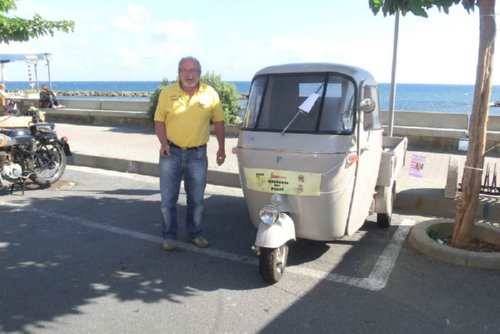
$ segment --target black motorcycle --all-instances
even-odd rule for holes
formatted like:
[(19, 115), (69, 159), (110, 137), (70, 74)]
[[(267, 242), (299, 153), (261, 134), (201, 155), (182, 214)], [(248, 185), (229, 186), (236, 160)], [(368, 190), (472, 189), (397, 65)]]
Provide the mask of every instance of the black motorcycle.
[(43, 187), (47, 187), (59, 180), (64, 173), (67, 163), (67, 158), (72, 154), (66, 137), (58, 138), (55, 130), (55, 124), (48, 122), (38, 122), (38, 115), (33, 115), (32, 120), (26, 128), (0, 128), (0, 186), (3, 179), (12, 182), (11, 194), (16, 185), (20, 185), (24, 191), (24, 185), (26, 181), (30, 180)]

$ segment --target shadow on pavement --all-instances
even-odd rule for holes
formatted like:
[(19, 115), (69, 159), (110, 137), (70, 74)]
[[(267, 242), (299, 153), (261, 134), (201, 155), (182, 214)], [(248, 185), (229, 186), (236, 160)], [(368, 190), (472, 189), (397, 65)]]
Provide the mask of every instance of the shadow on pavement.
[[(213, 258), (182, 250), (170, 253), (161, 249), (161, 242), (154, 239), (160, 237), (160, 221), (158, 195), (157, 190), (123, 188), (107, 192), (81, 189), (78, 196), (69, 196), (53, 191), (54, 198), (32, 198), (28, 192), (25, 196), (11, 196), (12, 206), (3, 206), (1, 210), (2, 222), (0, 226), (0, 315), (0, 328), (2, 332), (25, 332), (27, 326), (37, 327), (67, 315), (83, 314), (86, 306), (102, 302), (109, 298), (123, 302), (157, 303), (163, 301), (178, 303), (184, 298), (196, 297), (204, 292), (221, 289), (244, 290), (261, 288), (265, 286), (259, 278), (255, 267), (227, 261), (217, 261)], [(227, 221), (227, 214), (245, 209), (241, 199), (228, 196), (210, 196), (206, 201), (207, 219), (206, 223), (207, 237), (214, 248), (223, 248), (233, 252), (240, 252), (242, 256), (251, 256), (250, 243), (254, 236), (250, 222), (245, 220)], [(180, 241), (186, 238), (183, 221), (186, 209), (180, 205)], [(136, 237), (135, 233), (151, 236), (153, 243)], [(110, 228), (105, 230), (98, 227)]]

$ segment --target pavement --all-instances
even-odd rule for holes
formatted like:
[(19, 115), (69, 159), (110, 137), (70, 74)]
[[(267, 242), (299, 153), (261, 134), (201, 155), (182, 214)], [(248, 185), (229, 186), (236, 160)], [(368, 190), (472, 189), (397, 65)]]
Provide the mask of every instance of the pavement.
[[(200, 249), (189, 243), (185, 224), (179, 224), (178, 250), (165, 252), (161, 245), (158, 178), (69, 165), (60, 182), (43, 190), (32, 184), (27, 185), (25, 196), (18, 191), (11, 195), (8, 189), (0, 189), (0, 333), (72, 334), (85, 333), (289, 333), (385, 333), (467, 333), (500, 334), (498, 286), (500, 271), (471, 268), (435, 261), (411, 248), (407, 238), (414, 225), (422, 222), (415, 216), (395, 214), (393, 227), (382, 230), (371, 220), (356, 233), (336, 241), (318, 242), (299, 240), (291, 243), (285, 276), (275, 285), (266, 284), (259, 275), (258, 262), (250, 247), (255, 240), (255, 229), (250, 221), (241, 189), (207, 185), (204, 218), (205, 235), (211, 244), (209, 248)], [(186, 213), (186, 195), (180, 192), (178, 217), (183, 223)]]
[[(79, 125), (64, 123), (55, 123), (58, 136), (67, 136), (73, 153), (72, 163), (76, 165), (158, 177), (158, 156), (159, 144), (153, 128), (141, 127), (114, 127)], [(460, 181), (466, 154), (444, 152), (408, 150), (403, 168), (397, 177), (397, 196), (394, 210), (398, 213), (429, 217), (442, 217), (450, 219), (455, 217), (457, 205), (457, 188)], [(237, 157), (231, 150), (237, 146), (238, 137), (226, 136), (226, 162), (221, 166), (217, 166), (215, 159), (218, 147), (216, 137), (212, 136), (208, 143), (207, 150), (209, 161), (208, 184), (240, 188)], [(478, 220), (498, 227), (500, 222), (500, 196), (481, 195), (476, 216)], [(455, 256), (442, 247), (440, 252), (436, 251), (436, 242), (429, 238), (415, 236), (413, 244), (415, 248), (425, 254), (432, 254), (436, 257), (457, 264), (462, 264), (462, 255)], [(493, 170), (500, 167), (500, 157), (486, 157), (485, 165), (490, 164), (490, 182), (492, 182)], [(425, 164), (423, 170), (416, 175), (411, 162), (417, 159)], [(500, 269), (500, 254), (496, 253), (493, 262), (493, 268)], [(428, 227), (414, 228), (415, 233), (424, 234)], [(492, 261), (483, 258), (478, 263)]]

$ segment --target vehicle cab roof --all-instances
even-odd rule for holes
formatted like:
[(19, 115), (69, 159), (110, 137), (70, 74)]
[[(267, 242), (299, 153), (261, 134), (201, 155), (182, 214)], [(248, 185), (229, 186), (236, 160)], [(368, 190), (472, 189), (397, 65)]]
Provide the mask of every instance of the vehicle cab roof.
[(334, 73), (338, 73), (352, 77), (357, 82), (365, 81), (368, 84), (376, 84), (374, 77), (367, 71), (361, 68), (355, 66), (333, 63), (321, 63), (295, 63), (276, 65), (266, 67), (258, 71), (254, 76), (257, 77), (262, 75), (277, 74), (309, 73), (323, 73), (327, 72)]

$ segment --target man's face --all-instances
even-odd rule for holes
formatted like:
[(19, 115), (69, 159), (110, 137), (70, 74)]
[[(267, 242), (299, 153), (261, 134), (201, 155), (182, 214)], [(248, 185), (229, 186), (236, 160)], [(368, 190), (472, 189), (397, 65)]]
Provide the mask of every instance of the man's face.
[(184, 87), (191, 88), (197, 87), (200, 79), (200, 71), (195, 62), (188, 60), (186, 60), (181, 63), (179, 71), (179, 76), (181, 83)]

